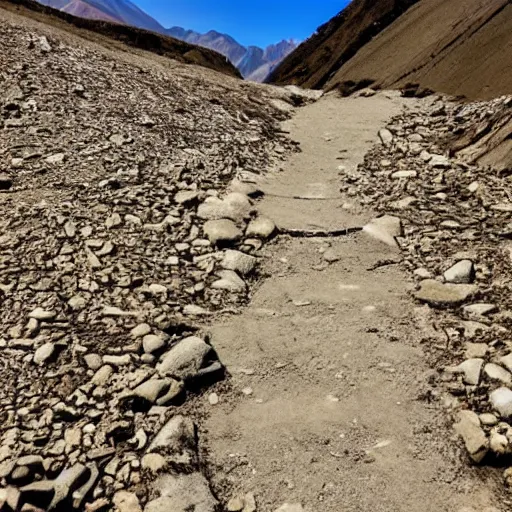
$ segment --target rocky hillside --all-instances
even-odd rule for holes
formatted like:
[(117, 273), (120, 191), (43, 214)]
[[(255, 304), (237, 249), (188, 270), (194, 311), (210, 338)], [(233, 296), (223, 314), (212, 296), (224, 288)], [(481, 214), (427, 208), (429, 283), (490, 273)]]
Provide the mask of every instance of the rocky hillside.
[(386, 88), (403, 86), (409, 83), (417, 83), (426, 88), (472, 99), (489, 99), (512, 91), (512, 68), (509, 64), (512, 60), (512, 6), (508, 0), (495, 0), (488, 2), (477, 0), (462, 0), (455, 2), (440, 0), (381, 0), (374, 2), (355, 0), (344, 11), (318, 30), (316, 34), (294, 52), (275, 70), (269, 81), (280, 84), (297, 84), (310, 87), (331, 89), (339, 87), (350, 92), (356, 84), (367, 83)]
[(279, 43), (270, 45), (264, 49), (256, 46), (251, 46), (247, 47), (243, 46), (230, 36), (212, 30), (205, 34), (201, 34), (190, 30), (186, 30), (180, 27), (174, 27), (167, 30), (168, 34), (179, 39), (214, 50), (226, 56), (239, 70), (244, 78), (259, 82), (263, 82), (272, 70), (298, 46), (297, 42), (293, 40), (284, 40)]
[(291, 145), (277, 130), (276, 121), (285, 115), (272, 104), (289, 105), (289, 92), (270, 97), (270, 90), (200, 68), (90, 36), (90, 32), (74, 31), (50, 18), (0, 2), (0, 280), (0, 511), (28, 510), (155, 511), (176, 507), (180, 510), (215, 510), (217, 503), (202, 472), (194, 414), (200, 415), (200, 407), (191, 408), (198, 389), (223, 376), (223, 367), (200, 327), (200, 319), (220, 310), (235, 308), (247, 299), (247, 283), (254, 278), (257, 251), (275, 229), (270, 221), (258, 216), (249, 196), (251, 188), (234, 179), (277, 166)]
[(79, 17), (42, 5), (34, 0), (0, 0), (0, 5), (3, 9), (23, 13), (24, 16), (30, 17), (74, 33), (79, 33), (81, 37), (96, 40), (101, 39), (103, 44), (119, 48), (125, 45), (147, 51), (185, 63), (203, 66), (233, 76), (240, 77), (239, 73), (233, 65), (222, 56), (211, 50), (192, 45), (168, 36), (161, 36), (156, 33), (139, 29), (126, 25), (99, 20), (93, 20)]
[(109, 21), (126, 24), (147, 30), (163, 33), (165, 28), (153, 18), (140, 9), (139, 7), (129, 0), (38, 0), (43, 4), (79, 17)]
[(299, 85), (309, 88), (323, 88), (332, 74), (338, 70), (340, 66), (356, 54), (358, 50), (401, 15), (418, 0), (354, 0), (349, 6), (332, 19), (322, 26), (318, 28), (314, 35), (304, 42), (277, 67), (268, 78), (268, 82), (281, 85), (292, 84)]
[(203, 34), (177, 26), (166, 29), (160, 23), (140, 9), (129, 0), (37, 0), (42, 4), (75, 16), (96, 20), (101, 20), (123, 24), (167, 35), (189, 43), (213, 50), (228, 58), (230, 62), (239, 69), (243, 77), (255, 81), (262, 82), (279, 63), (297, 47), (298, 43), (292, 40), (284, 40), (279, 43), (271, 45), (264, 49), (255, 46), (245, 47), (230, 36), (213, 30)]

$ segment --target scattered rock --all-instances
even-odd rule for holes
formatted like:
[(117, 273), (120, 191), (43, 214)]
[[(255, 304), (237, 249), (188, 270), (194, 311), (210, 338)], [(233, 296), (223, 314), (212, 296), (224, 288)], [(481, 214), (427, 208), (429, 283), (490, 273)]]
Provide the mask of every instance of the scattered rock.
[(469, 284), (473, 282), (474, 278), (474, 269), (473, 262), (469, 260), (463, 260), (458, 262), (444, 273), (444, 277), (446, 282), (450, 283), (463, 284)]
[(479, 418), (475, 413), (465, 410), (459, 413), (459, 422), (454, 427), (456, 431), (463, 439), (469, 455), (474, 462), (479, 463), (482, 461), (488, 452), (489, 448), (489, 442), (485, 433), (481, 427)]
[(435, 280), (427, 279), (420, 282), (420, 289), (416, 292), (415, 297), (419, 300), (427, 303), (435, 307), (446, 307), (459, 305), (474, 296), (478, 290), (477, 285), (453, 284), (445, 284)]
[(245, 233), (246, 237), (251, 237), (264, 239), (268, 239), (273, 235), (276, 230), (276, 226), (274, 222), (270, 219), (264, 216), (260, 216), (251, 221), (248, 225)]
[(227, 250), (224, 255), (221, 265), (224, 269), (234, 271), (244, 276), (250, 274), (254, 269), (257, 261), (255, 257), (246, 254), (239, 251), (231, 250)]
[(469, 359), (460, 364), (458, 368), (464, 373), (464, 380), (467, 384), (472, 385), (479, 385), (481, 373), (484, 362), (483, 359), (476, 358), (474, 359)]
[(386, 215), (381, 217), (374, 219), (368, 224), (363, 227), (363, 231), (372, 237), (392, 247), (397, 247), (396, 237), (403, 235), (401, 219), (395, 217)]
[(225, 219), (219, 220), (212, 220), (205, 223), (203, 227), (204, 232), (212, 244), (215, 244), (229, 242), (234, 242), (242, 238), (242, 232), (238, 229), (233, 221)]
[(512, 414), (512, 390), (506, 387), (501, 387), (491, 392), (489, 398), (491, 403), (494, 409), (499, 412), (501, 417), (505, 419), (509, 418)]
[(497, 381), (503, 384), (512, 384), (512, 375), (506, 370), (504, 368), (493, 363), (489, 363), (485, 365), (484, 371), (487, 377), (492, 381)]
[(176, 376), (184, 379), (196, 375), (203, 366), (207, 358), (212, 352), (211, 346), (205, 343), (201, 338), (195, 337), (189, 337), (182, 340), (169, 351), (162, 356), (160, 364), (157, 367), (158, 372), (162, 375)]

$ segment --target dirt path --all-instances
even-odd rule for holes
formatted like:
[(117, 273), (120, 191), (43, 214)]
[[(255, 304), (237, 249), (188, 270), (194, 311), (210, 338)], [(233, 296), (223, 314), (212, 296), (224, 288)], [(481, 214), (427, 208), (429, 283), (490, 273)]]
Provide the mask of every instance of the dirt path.
[[(241, 493), (252, 492), (257, 496), (258, 511), (272, 512), (285, 502), (302, 504), (306, 512), (320, 511), (453, 512), (470, 505), (481, 511), (492, 504), (491, 486), (481, 482), (484, 477), (463, 463), (441, 410), (425, 400), (429, 370), (420, 346), (419, 310), (408, 296), (409, 282), (396, 265), (367, 270), (381, 260), (397, 258), (394, 250), (359, 233), (331, 239), (282, 237), (266, 250), (263, 266), (270, 276), (255, 293), (251, 304), (242, 314), (213, 326), (212, 342), (232, 375), (233, 392), (212, 408), (206, 424), (209, 456), (216, 473), (214, 481), (218, 489), (238, 488)], [(405, 105), (395, 96), (383, 94), (367, 99), (337, 99), (330, 96), (300, 110), (285, 127), (300, 144), (303, 152), (293, 156), (283, 172), (270, 177), (262, 185), (267, 195), (259, 207), (282, 227), (308, 229), (360, 226), (373, 215), (357, 207), (355, 200), (339, 197), (339, 164), (349, 173), (376, 140), (379, 128)], [(323, 251), (328, 250), (340, 259), (330, 264), (325, 261)]]

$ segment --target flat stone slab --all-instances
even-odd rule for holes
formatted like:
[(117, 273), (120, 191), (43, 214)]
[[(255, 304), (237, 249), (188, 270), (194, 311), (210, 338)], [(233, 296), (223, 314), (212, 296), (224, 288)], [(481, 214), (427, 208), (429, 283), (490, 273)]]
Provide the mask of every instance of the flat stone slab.
[(421, 282), (420, 288), (415, 294), (416, 299), (436, 307), (443, 307), (456, 306), (471, 298), (478, 290), (477, 285), (461, 284), (447, 284), (434, 280), (429, 279)]

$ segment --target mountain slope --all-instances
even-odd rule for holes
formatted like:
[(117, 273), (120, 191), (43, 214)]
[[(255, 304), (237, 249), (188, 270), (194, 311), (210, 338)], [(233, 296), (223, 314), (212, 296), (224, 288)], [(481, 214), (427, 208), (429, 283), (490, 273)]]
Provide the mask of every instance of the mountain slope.
[(38, 0), (44, 5), (58, 9), (72, 15), (85, 18), (102, 20), (116, 22), (162, 33), (165, 31), (164, 27), (153, 18), (147, 14), (129, 0), (43, 0)]
[(71, 15), (66, 12), (43, 5), (33, 0), (0, 0), (0, 7), (6, 10), (22, 12), (24, 16), (38, 20), (46, 24), (52, 24), (62, 30), (77, 34), (85, 38), (99, 41), (105, 46), (112, 46), (118, 49), (122, 46), (143, 50), (184, 63), (193, 64), (212, 69), (231, 76), (240, 78), (241, 76), (237, 69), (221, 55), (211, 50), (192, 45), (174, 38), (116, 22), (112, 23), (104, 19), (88, 19)]
[(298, 43), (292, 40), (284, 40), (276, 44), (270, 45), (265, 49), (255, 46), (244, 47), (229, 35), (220, 33), (213, 30), (203, 34), (190, 30), (186, 30), (180, 27), (172, 27), (166, 31), (169, 35), (183, 40), (192, 44), (196, 44), (216, 51), (227, 57), (240, 71), (245, 78), (256, 81), (263, 81), (272, 69), (276, 66), (297, 47)]
[(460, 0), (449, 2), (445, 0), (355, 0), (347, 8), (326, 24), (313, 36), (282, 62), (269, 78), (270, 82), (278, 84), (295, 84), (317, 88), (350, 90), (356, 83), (370, 83), (383, 87), (400, 87), (410, 83), (417, 83), (426, 88), (474, 99), (486, 99), (512, 92), (512, 6), (509, 0)]
[(89, 19), (109, 21), (132, 26), (164, 34), (189, 43), (213, 50), (228, 58), (233, 65), (240, 66), (243, 77), (257, 81), (263, 81), (272, 69), (284, 58), (297, 47), (297, 42), (284, 40), (276, 44), (263, 49), (256, 47), (246, 48), (229, 35), (212, 30), (203, 34), (177, 26), (166, 29), (157, 21), (142, 10), (129, 0), (38, 0), (44, 5), (55, 8), (72, 15)]
[(212, 30), (204, 34), (199, 33), (191, 30), (187, 30), (181, 27), (173, 27), (166, 30), (167, 34), (190, 43), (199, 45), (217, 51), (228, 58), (236, 67), (247, 51), (247, 49), (230, 36), (226, 34), (222, 34), (216, 31)]
[(354, 55), (357, 51), (382, 30), (400, 16), (412, 5), (419, 0), (354, 0), (349, 6), (328, 22), (317, 29), (316, 33), (303, 43), (285, 59), (273, 72), (268, 79), (269, 82), (282, 85), (295, 84), (310, 88), (322, 88), (333, 72)]

